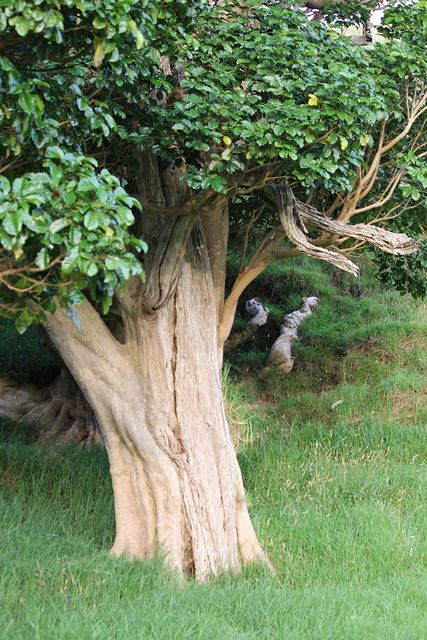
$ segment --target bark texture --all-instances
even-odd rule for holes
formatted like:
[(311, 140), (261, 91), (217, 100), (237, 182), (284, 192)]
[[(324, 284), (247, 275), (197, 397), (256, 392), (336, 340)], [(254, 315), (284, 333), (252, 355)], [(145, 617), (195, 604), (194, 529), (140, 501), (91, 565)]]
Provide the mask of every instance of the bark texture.
[(0, 378), (0, 415), (22, 423), (35, 424), (40, 428), (40, 439), (53, 439), (60, 443), (82, 443), (90, 445), (101, 440), (100, 434), (93, 413), (70, 374), (64, 368), (57, 378), (47, 386), (39, 386), (32, 384), (22, 384), (11, 378)]
[(295, 198), (291, 189), (285, 184), (277, 184), (271, 187), (272, 194), (267, 194), (267, 199), (271, 199), (278, 211), (282, 227), (291, 243), (304, 254), (323, 260), (355, 276), (360, 272), (357, 265), (344, 255), (314, 244), (308, 236), (306, 224), (312, 228), (329, 233), (331, 237), (335, 236), (356, 239), (378, 247), (383, 251), (395, 255), (410, 255), (418, 249), (417, 244), (413, 239), (402, 233), (394, 233), (373, 225), (365, 224), (350, 224), (346, 222), (331, 219), (322, 214), (312, 207), (301, 202)]
[[(150, 558), (160, 551), (170, 566), (179, 573), (191, 572), (200, 580), (227, 570), (238, 571), (242, 563), (268, 561), (258, 541), (249, 517), (240, 470), (231, 440), (222, 397), (217, 345), (217, 311), (206, 240), (201, 224), (192, 217), (165, 219), (146, 216), (144, 234), (150, 247), (146, 263), (147, 279), (145, 284), (132, 279), (118, 297), (124, 330), (123, 341), (117, 341), (88, 301), (75, 310), (79, 318), (79, 328), (65, 310), (60, 309), (51, 317), (48, 328), (50, 338), (95, 412), (109, 457), (115, 504), (116, 534), (112, 552), (139, 558)], [(159, 204), (178, 197), (153, 189)], [(159, 169), (151, 166), (152, 179)], [(173, 181), (168, 184), (173, 192)]]
[(219, 201), (216, 207), (211, 210), (207, 215), (203, 216), (202, 221), (204, 234), (206, 241), (211, 272), (213, 285), (215, 306), (217, 315), (218, 324), (223, 313), (226, 273), (226, 261), (228, 241), (229, 223), (228, 201)]

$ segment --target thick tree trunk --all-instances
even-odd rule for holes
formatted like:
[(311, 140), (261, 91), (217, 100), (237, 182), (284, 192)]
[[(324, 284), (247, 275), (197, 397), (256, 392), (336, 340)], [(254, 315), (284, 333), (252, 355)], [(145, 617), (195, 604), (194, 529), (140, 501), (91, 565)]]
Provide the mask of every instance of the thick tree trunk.
[[(142, 558), (151, 558), (159, 551), (164, 554), (168, 564), (179, 572), (192, 572), (199, 580), (226, 570), (238, 571), (242, 563), (267, 561), (258, 541), (249, 518), (240, 471), (231, 441), (223, 404), (217, 356), (217, 323), (212, 281), (205, 240), (199, 225), (192, 232), (178, 271), (155, 256), (151, 258), (152, 264), (159, 263), (157, 286), (148, 281), (144, 298), (137, 283), (131, 283), (120, 299), (125, 330), (125, 343), (121, 344), (115, 340), (91, 305), (87, 303), (76, 309), (80, 322), (79, 329), (67, 313), (59, 308), (49, 324), (49, 335), (96, 413), (109, 456), (115, 503), (116, 536), (112, 552)], [(174, 274), (173, 285), (168, 291), (163, 285), (162, 272)]]

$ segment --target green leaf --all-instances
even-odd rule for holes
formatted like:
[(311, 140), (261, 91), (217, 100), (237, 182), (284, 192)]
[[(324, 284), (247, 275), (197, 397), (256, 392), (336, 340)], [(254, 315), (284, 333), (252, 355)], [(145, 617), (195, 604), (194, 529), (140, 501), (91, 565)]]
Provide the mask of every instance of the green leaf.
[(227, 191), (227, 183), (225, 179), (223, 177), (219, 176), (215, 176), (210, 180), (210, 184), (212, 188), (215, 191), (219, 193), (226, 193)]
[(16, 240), (13, 236), (9, 235), (0, 225), (0, 238), (1, 244), (7, 251), (11, 251), (13, 248), (15, 244)]
[(23, 219), (23, 223), (25, 227), (32, 231), (36, 233), (45, 233), (48, 229), (48, 224), (44, 217), (40, 215), (40, 216), (34, 215), (36, 216), (26, 216)]
[(18, 316), (15, 321), (15, 326), (16, 330), (19, 334), (23, 334), (26, 330), (33, 322), (34, 318), (29, 310), (23, 310)]
[(73, 270), (76, 265), (78, 261), (79, 253), (79, 247), (75, 246), (67, 253), (62, 262), (61, 268), (64, 273), (69, 273)]
[[(25, 37), (29, 31), (30, 27), (30, 22), (23, 17), (20, 17), (16, 19), (15, 18), (14, 25), (17, 32), (20, 36)], [(12, 19), (10, 22), (12, 23)]]
[(6, 214), (2, 221), (5, 231), (12, 236), (17, 236), (20, 232), (22, 228), (22, 218), (19, 212), (12, 213)]
[(123, 224), (129, 227), (134, 221), (134, 217), (130, 209), (124, 206), (118, 205), (115, 210), (115, 216), (119, 224)]
[(78, 245), (80, 243), (82, 236), (81, 231), (80, 229), (76, 227), (72, 227), (69, 232), (69, 239), (70, 243), (74, 245)]
[(47, 268), (49, 264), (49, 256), (48, 252), (46, 248), (42, 248), (38, 253), (36, 257), (35, 262), (38, 268), (42, 270), (48, 269)]
[(134, 35), (136, 43), (136, 49), (139, 50), (143, 47), (145, 43), (145, 39), (140, 30), (136, 31)]
[(92, 182), (89, 178), (81, 178), (79, 182), (76, 189), (77, 193), (86, 194), (90, 192), (95, 190), (95, 187)]
[(111, 306), (113, 297), (109, 294), (107, 293), (103, 293), (102, 296), (101, 300), (102, 308), (102, 314), (106, 314)]
[(92, 23), (95, 28), (98, 29), (104, 29), (107, 25), (107, 21), (99, 16), (96, 16), (93, 21)]
[(0, 176), (0, 196), (6, 196), (10, 193), (11, 187), (9, 180), (4, 176)]
[(71, 205), (75, 203), (77, 197), (75, 193), (73, 192), (68, 192), (66, 191), (62, 193), (62, 197), (66, 205)]
[(26, 92), (22, 92), (18, 99), (18, 102), (19, 106), (23, 109), (23, 111), (29, 114), (33, 112), (34, 110), (34, 106), (33, 97), (30, 93)]
[(49, 230), (52, 233), (57, 233), (66, 227), (70, 224), (70, 221), (65, 219), (66, 218), (59, 218), (51, 223)]
[(79, 259), (79, 267), (81, 272), (86, 275), (90, 277), (91, 277), (95, 276), (98, 272), (98, 268), (96, 264), (93, 260), (91, 260), (81, 259), (83, 258)]
[(84, 226), (89, 230), (93, 230), (97, 229), (101, 221), (101, 217), (98, 212), (94, 211), (89, 211), (85, 214), (84, 218), (83, 223), (84, 221)]

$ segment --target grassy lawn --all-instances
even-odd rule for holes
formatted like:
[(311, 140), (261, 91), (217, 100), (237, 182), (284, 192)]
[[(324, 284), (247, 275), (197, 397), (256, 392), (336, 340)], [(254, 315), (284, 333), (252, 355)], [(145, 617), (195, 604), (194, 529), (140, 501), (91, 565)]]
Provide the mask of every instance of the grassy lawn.
[(305, 261), (284, 266), (280, 273), (266, 274), (260, 285), (267, 293), (269, 278), (282, 278), (269, 305), (277, 315), (297, 307), (302, 295), (320, 295), (319, 309), (303, 326), (301, 343), (297, 346), (295, 370), (288, 376), (256, 377), (264, 355), (251, 344), (231, 358), (225, 388), (233, 427), (240, 435), (240, 459), (255, 525), (278, 573), (273, 577), (258, 569), (249, 569), (241, 577), (223, 576), (206, 585), (180, 585), (156, 563), (132, 563), (110, 559), (107, 551), (113, 540), (113, 507), (106, 455), (101, 448), (89, 452), (67, 447), (56, 453), (29, 442), (25, 429), (3, 420), (0, 450), (1, 637), (5, 639), (98, 639), (309, 640), (424, 640), (427, 636), (427, 395), (427, 306), (380, 290), (367, 271), (357, 290), (349, 291), (345, 278), (336, 283), (327, 269)]

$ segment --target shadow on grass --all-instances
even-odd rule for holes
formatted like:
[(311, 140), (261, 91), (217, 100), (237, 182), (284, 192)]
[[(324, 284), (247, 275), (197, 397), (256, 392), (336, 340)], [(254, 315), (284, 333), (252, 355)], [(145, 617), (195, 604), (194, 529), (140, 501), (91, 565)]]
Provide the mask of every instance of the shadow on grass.
[(30, 424), (16, 422), (6, 417), (0, 417), (0, 446), (4, 443), (20, 445), (27, 445), (34, 444), (40, 438), (40, 427), (34, 423), (28, 423)]

